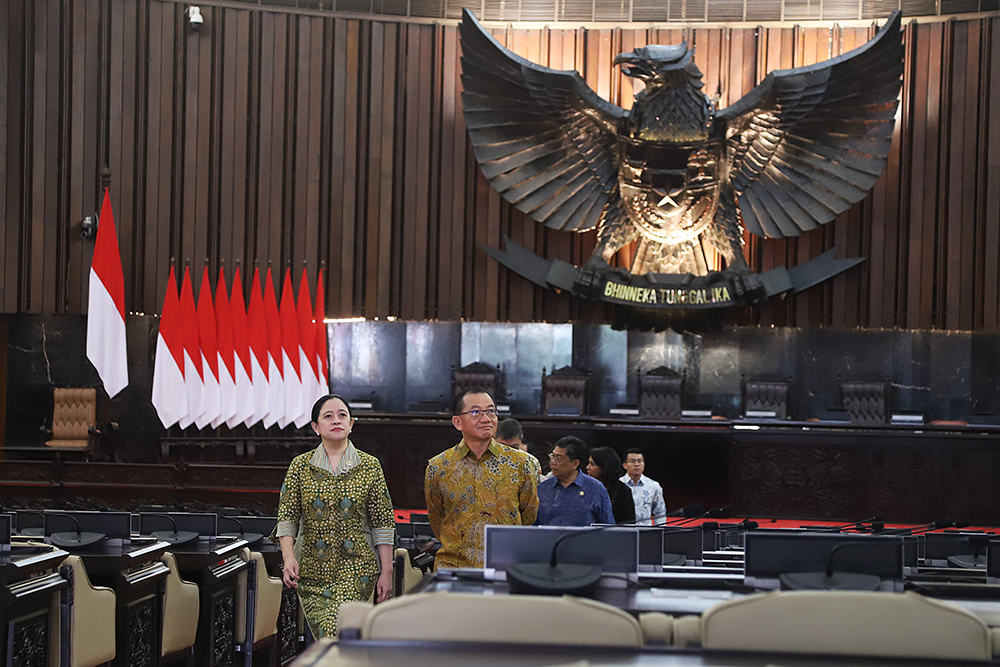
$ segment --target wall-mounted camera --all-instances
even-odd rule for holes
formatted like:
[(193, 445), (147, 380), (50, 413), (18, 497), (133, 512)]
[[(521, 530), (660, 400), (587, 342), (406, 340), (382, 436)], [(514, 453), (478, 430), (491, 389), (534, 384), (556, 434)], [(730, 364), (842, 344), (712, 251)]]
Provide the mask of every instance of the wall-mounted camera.
[(188, 9), (188, 19), (191, 30), (196, 31), (196, 32), (201, 30), (204, 24), (204, 18), (198, 6), (190, 6)]
[(94, 213), (85, 217), (81, 223), (80, 229), (81, 235), (84, 239), (91, 239), (96, 237), (98, 226), (98, 213), (94, 211)]

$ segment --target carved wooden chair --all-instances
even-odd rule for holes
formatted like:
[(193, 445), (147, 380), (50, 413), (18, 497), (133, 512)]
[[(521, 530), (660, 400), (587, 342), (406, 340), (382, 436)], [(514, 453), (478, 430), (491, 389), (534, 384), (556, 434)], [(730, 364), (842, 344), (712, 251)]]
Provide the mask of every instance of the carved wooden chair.
[(661, 366), (638, 376), (638, 406), (640, 418), (660, 420), (676, 420), (681, 418), (682, 400), (683, 376), (665, 366)]
[(886, 381), (846, 381), (841, 384), (841, 392), (842, 404), (849, 414), (852, 423), (862, 425), (886, 424), (888, 415), (888, 387)]
[(565, 366), (546, 376), (543, 367), (542, 386), (542, 404), (544, 415), (558, 415), (577, 416), (587, 414), (587, 404), (590, 373), (571, 366)]

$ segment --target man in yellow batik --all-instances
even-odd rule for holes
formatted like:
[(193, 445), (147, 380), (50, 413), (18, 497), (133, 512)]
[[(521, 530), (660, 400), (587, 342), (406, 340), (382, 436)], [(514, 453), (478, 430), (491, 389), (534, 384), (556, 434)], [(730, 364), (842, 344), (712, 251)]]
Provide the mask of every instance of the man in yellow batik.
[(538, 511), (537, 474), (527, 453), (501, 445), (494, 438), (498, 421), (495, 403), (484, 388), (474, 387), (461, 392), (454, 400), (452, 423), (464, 436), (459, 444), (430, 459), (425, 476), (425, 495), (431, 528), (443, 547), (437, 552), (435, 567), (484, 567), (484, 529), (487, 524), (510, 525), (533, 525)]

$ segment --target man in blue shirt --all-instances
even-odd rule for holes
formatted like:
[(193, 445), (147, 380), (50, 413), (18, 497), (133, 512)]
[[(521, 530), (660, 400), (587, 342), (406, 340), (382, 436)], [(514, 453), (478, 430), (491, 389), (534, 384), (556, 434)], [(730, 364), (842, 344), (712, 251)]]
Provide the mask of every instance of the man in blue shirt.
[(539, 508), (536, 524), (541, 525), (574, 526), (588, 526), (595, 523), (615, 524), (609, 496), (603, 484), (580, 471), (589, 456), (589, 449), (581, 439), (571, 436), (567, 436), (557, 441), (549, 458), (553, 476), (538, 484)]

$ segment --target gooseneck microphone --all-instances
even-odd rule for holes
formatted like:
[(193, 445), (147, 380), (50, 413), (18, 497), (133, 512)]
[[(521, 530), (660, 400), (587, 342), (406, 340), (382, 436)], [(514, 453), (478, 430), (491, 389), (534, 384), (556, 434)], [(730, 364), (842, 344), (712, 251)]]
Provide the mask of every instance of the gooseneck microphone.
[(957, 522), (949, 518), (942, 518), (931, 523), (911, 528), (904, 528), (885, 530), (881, 531), (883, 535), (916, 535), (935, 530), (954, 527), (959, 528), (967, 527), (970, 524), (966, 521)]
[(584, 595), (593, 591), (602, 577), (602, 568), (598, 565), (558, 563), (558, 547), (568, 539), (617, 527), (611, 524), (581, 531), (574, 531), (561, 536), (553, 544), (549, 563), (517, 563), (507, 567), (506, 574), (511, 594), (524, 594), (561, 595), (568, 594)]
[(105, 533), (81, 531), (80, 523), (74, 515), (67, 513), (58, 513), (54, 512), (49, 514), (50, 520), (55, 517), (63, 517), (72, 521), (75, 527), (75, 531), (63, 531), (50, 533), (49, 540), (54, 546), (68, 550), (81, 549), (98, 544), (104, 541), (106, 537)]
[(968, 569), (974, 569), (985, 570), (987, 567), (987, 556), (990, 540), (990, 536), (985, 534), (970, 534), (964, 536), (969, 545), (972, 550), (972, 554), (959, 554), (949, 555), (947, 558), (948, 563), (953, 567)]
[(828, 558), (825, 572), (805, 572), (780, 574), (780, 581), (782, 589), (789, 590), (848, 590), (871, 591), (878, 590), (881, 584), (881, 578), (875, 575), (849, 572), (834, 572), (834, 558), (842, 550), (856, 548), (867, 548), (871, 545), (860, 542), (842, 542), (833, 548)]
[(706, 531), (725, 530), (726, 532), (749, 531), (756, 530), (759, 526), (759, 522), (746, 519), (737, 524), (724, 526), (715, 521), (709, 521), (705, 522), (699, 526), (700, 530)]
[(814, 532), (831, 532), (845, 530), (853, 530), (863, 527), (865, 524), (880, 523), (884, 522), (885, 518), (884, 514), (877, 514), (864, 520), (863, 520), (837, 526), (829, 527), (818, 529)]
[(243, 523), (237, 518), (229, 516), (217, 515), (218, 520), (230, 521), (238, 525), (239, 533), (229, 533), (231, 532), (220, 533), (221, 536), (234, 537), (245, 540), (252, 546), (263, 540), (263, 534), (259, 533), (249, 533), (245, 532)]
[(165, 518), (171, 523), (172, 531), (152, 531), (151, 535), (159, 541), (166, 542), (174, 546), (178, 546), (190, 543), (199, 537), (198, 532), (188, 531), (178, 531), (176, 520), (168, 514), (162, 513), (147, 513), (146, 516), (153, 516)]
[[(685, 519), (700, 516), (706, 511), (702, 504), (692, 504), (690, 505), (686, 505), (679, 509), (669, 513), (665, 516), (672, 519), (679, 518)], [(675, 522), (671, 520), (666, 522), (666, 525), (670, 525)]]
[(734, 514), (734, 509), (732, 505), (726, 505), (721, 507), (708, 510), (698, 515), (692, 516), (674, 524), (676, 527), (692, 521), (703, 518), (731, 518)]

